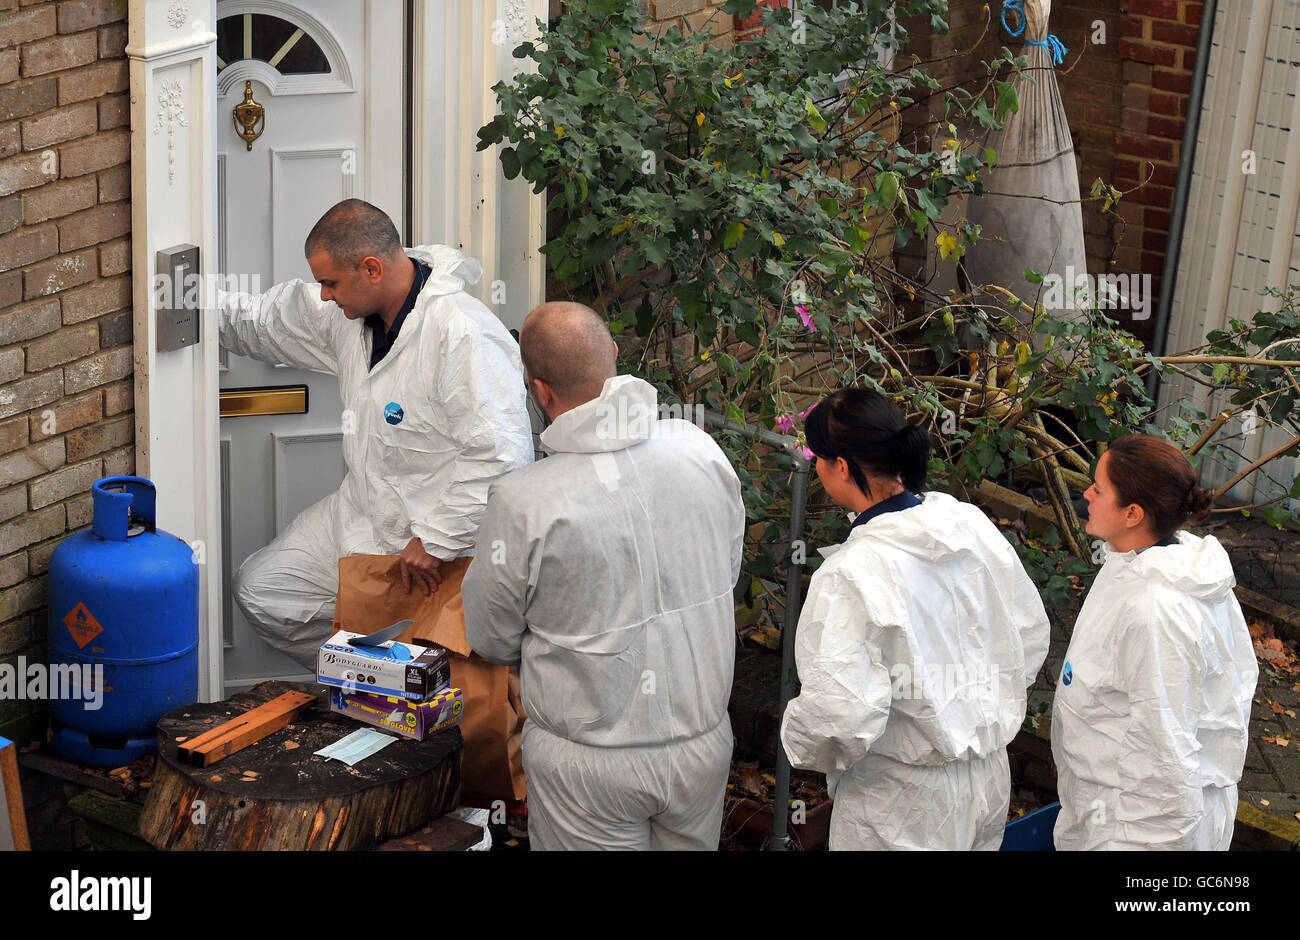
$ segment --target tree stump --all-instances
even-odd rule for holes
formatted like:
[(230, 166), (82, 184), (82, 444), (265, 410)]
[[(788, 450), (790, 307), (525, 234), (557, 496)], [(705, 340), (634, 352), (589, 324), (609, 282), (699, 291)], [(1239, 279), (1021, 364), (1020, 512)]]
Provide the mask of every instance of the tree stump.
[[(158, 760), (149, 796), (139, 821), (140, 836), (159, 849), (214, 850), (347, 850), (367, 848), (418, 829), (455, 806), (459, 795), (462, 740), (458, 727), (442, 731), (421, 742), (401, 739), (353, 766), (314, 755), (315, 751), (366, 725), (328, 710), (328, 692), (271, 680), (219, 703), (197, 703), (168, 712), (158, 723)], [(176, 745), (281, 694), (294, 690), (318, 693), (318, 702), (304, 711), (296, 722), (204, 768), (179, 762)]]

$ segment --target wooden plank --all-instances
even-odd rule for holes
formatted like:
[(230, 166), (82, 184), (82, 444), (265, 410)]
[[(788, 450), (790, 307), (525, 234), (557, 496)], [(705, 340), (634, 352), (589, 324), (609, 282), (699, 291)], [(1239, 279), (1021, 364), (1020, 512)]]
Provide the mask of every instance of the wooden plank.
[(182, 761), (199, 766), (207, 766), (261, 739), (293, 722), (302, 710), (316, 700), (314, 696), (299, 692), (287, 692), (272, 700), (218, 726), (205, 733), (178, 746), (178, 755)]
[(107, 777), (103, 770), (73, 763), (52, 752), (38, 752), (30, 751), (19, 756), (20, 765), (30, 770), (83, 786), (87, 786), (115, 797), (126, 797), (126, 789), (118, 780)]
[(456, 852), (465, 851), (482, 841), (485, 829), (451, 817), (444, 816), (431, 822), (428, 826), (404, 836), (383, 843), (377, 847), (378, 851), (425, 851)]
[(31, 849), (27, 828), (16, 756), (16, 744), (0, 737), (0, 794), (8, 811), (9, 828), (14, 850), (27, 851)]

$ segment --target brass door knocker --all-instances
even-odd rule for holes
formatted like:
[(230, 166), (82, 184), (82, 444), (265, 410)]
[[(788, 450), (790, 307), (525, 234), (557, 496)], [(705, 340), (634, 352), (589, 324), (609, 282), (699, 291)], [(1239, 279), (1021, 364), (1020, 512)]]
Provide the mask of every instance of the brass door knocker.
[(253, 99), (251, 81), (245, 81), (244, 100), (233, 109), (233, 115), (238, 135), (246, 141), (248, 151), (252, 150), (253, 141), (260, 137), (264, 129), (265, 117), (265, 107)]

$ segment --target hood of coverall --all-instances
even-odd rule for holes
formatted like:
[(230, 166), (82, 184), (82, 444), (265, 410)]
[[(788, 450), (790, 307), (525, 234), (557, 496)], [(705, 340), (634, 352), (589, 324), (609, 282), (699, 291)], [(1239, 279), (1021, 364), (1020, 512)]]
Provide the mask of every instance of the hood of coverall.
[(828, 557), (864, 536), (869, 528), (872, 539), (924, 560), (936, 561), (960, 552), (971, 553), (982, 550), (980, 541), (964, 523), (961, 513), (955, 511), (958, 500), (943, 492), (927, 491), (919, 505), (902, 511), (884, 513), (851, 530), (845, 543), (820, 549), (821, 554)]
[(446, 245), (415, 246), (406, 250), (407, 255), (429, 266), (430, 275), (421, 292), (422, 296), (426, 294), (441, 295), (456, 293), (477, 283), (482, 278), (482, 268), (479, 262)]
[(1116, 581), (1144, 583), (1160, 579), (1189, 596), (1210, 603), (1221, 600), (1232, 590), (1236, 583), (1229, 557), (1219, 541), (1212, 536), (1199, 537), (1184, 530), (1175, 534), (1179, 544), (1168, 546), (1153, 546), (1141, 552), (1118, 553), (1107, 543), (1106, 563), (1112, 567)]
[(607, 379), (599, 396), (558, 416), (538, 438), (548, 453), (597, 453), (618, 451), (649, 439), (654, 432), (657, 421), (657, 391), (648, 383), (632, 375), (617, 375)]

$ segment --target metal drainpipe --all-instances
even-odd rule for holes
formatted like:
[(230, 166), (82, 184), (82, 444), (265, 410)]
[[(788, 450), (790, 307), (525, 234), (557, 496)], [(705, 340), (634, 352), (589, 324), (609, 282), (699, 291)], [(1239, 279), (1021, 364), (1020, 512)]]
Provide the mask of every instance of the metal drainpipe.
[(794, 562), (793, 547), (803, 540), (809, 463), (800, 455), (795, 455), (795, 467), (791, 499), (791, 561), (788, 569), (786, 606), (782, 636), (782, 667), (778, 716), (778, 736), (774, 788), (774, 805), (772, 835), (769, 847), (771, 851), (787, 851), (789, 842), (787, 831), (791, 767), (779, 737), (780, 724), (797, 683), (794, 656), (794, 638), (801, 606), (801, 580), (803, 564)]
[[(1166, 353), (1168, 326), (1181, 253), (1188, 198), (1199, 130), (1205, 83), (1214, 31), (1217, 6), (1217, 0), (1205, 0), (1202, 10), (1197, 52), (1189, 95), (1187, 116), (1181, 150), (1169, 235), (1162, 273), (1162, 282), (1152, 342), (1152, 353), (1158, 357)], [(1160, 386), (1160, 374), (1154, 367), (1147, 375), (1147, 394), (1155, 401)]]
[[(802, 540), (804, 532), (809, 463), (800, 452), (795, 451), (795, 438), (746, 425), (742, 426), (731, 423), (721, 414), (707, 410), (704, 414), (705, 423), (717, 428), (736, 432), (751, 440), (756, 440), (784, 451), (790, 455), (794, 464), (791, 497), (791, 559), (787, 574), (787, 594), (782, 639), (782, 667), (778, 719), (779, 724), (796, 685), (794, 657), (794, 638), (801, 607), (801, 581), (803, 564), (794, 562), (793, 545)], [(769, 848), (773, 851), (785, 851), (788, 847), (787, 825), (791, 767), (778, 737), (775, 771), (773, 826)]]

